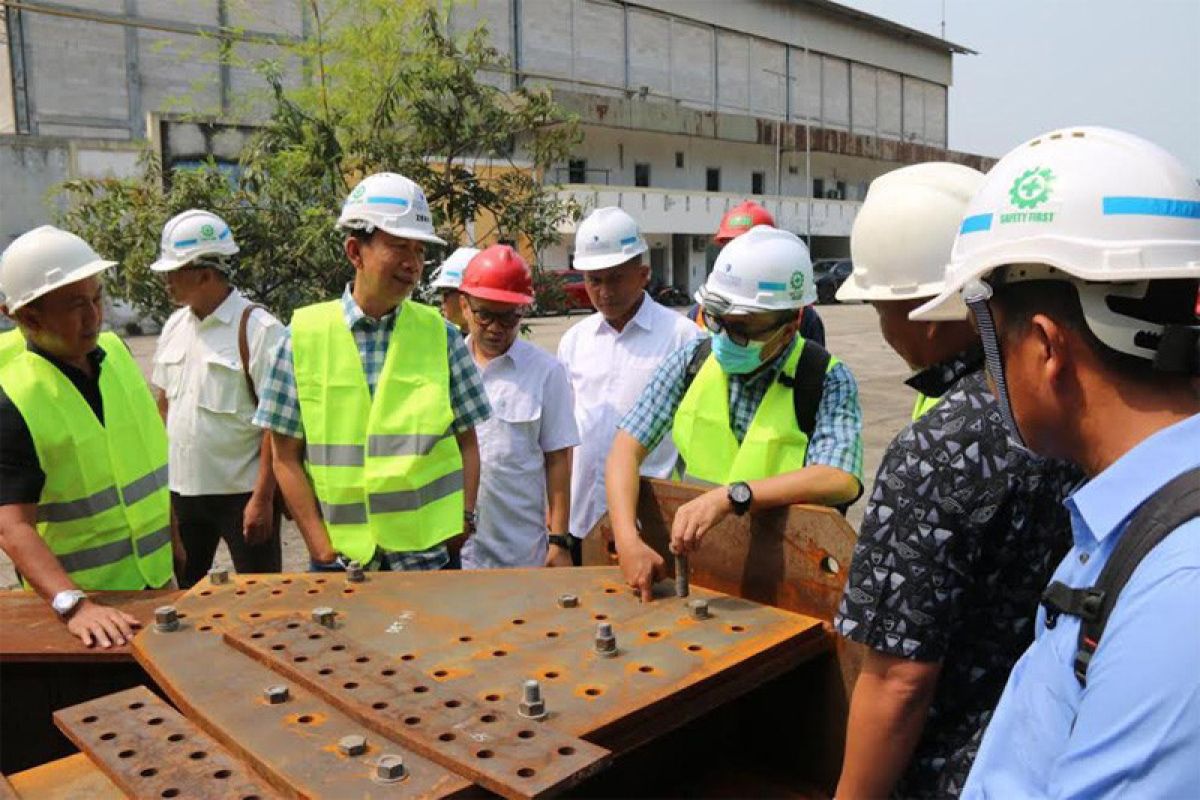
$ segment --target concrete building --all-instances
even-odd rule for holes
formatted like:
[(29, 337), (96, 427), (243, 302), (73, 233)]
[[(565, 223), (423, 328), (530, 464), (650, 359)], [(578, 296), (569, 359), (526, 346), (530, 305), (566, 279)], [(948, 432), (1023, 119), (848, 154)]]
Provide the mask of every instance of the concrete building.
[[(815, 257), (847, 254), (849, 230), (869, 180), (904, 163), (949, 159), (984, 168), (990, 160), (947, 150), (947, 98), (954, 58), (971, 50), (825, 0), (467, 0), (451, 6), (451, 26), (460, 31), (487, 24), (493, 44), (511, 60), (512, 71), (488, 76), (498, 87), (545, 86), (582, 121), (583, 141), (568, 161), (551, 169), (544, 179), (589, 206), (619, 205), (642, 221), (657, 278), (689, 291), (702, 282), (714, 255), (708, 240), (726, 209), (750, 196), (769, 207), (780, 225), (810, 238)], [(280, 51), (273, 43), (307, 35), (309, 25), (303, 4), (292, 0), (24, 0), (3, 10), (8, 57), (0, 63), (0, 244), (29, 226), (41, 205), (33, 194), (54, 184), (43, 175), (128, 173), (138, 142), (149, 140), (170, 163), (186, 163), (210, 154), (232, 162), (248, 129), (190, 123), (170, 114), (182, 110), (210, 113), (216, 119), (253, 119), (254, 109), (236, 105), (256, 80), (248, 63)], [(573, 230), (566, 228), (563, 244), (540, 254), (544, 267), (569, 267)], [(214, 54), (235, 43), (247, 67), (220, 65)], [(17, 192), (8, 191), (13, 171), (25, 173)]]

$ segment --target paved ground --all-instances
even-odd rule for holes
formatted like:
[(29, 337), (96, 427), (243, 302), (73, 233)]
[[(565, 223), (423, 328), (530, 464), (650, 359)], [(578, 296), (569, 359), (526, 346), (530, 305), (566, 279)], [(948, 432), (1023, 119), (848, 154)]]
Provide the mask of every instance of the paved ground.
[[(857, 379), (864, 413), (865, 476), (869, 487), (885, 447), (892, 437), (908, 420), (913, 398), (912, 391), (900, 383), (909, 374), (906, 366), (884, 343), (879, 333), (874, 312), (866, 305), (838, 306), (821, 306), (820, 312), (825, 322), (830, 350), (847, 364)], [(530, 340), (553, 353), (563, 332), (584, 317), (577, 315), (534, 319), (530, 323)], [(287, 571), (303, 571), (307, 565), (307, 555), (298, 532), (292, 524), (286, 524), (284, 534), (284, 564)], [(128, 340), (133, 353), (148, 377), (155, 341), (154, 337), (136, 337)], [(7, 558), (0, 554), (0, 587), (15, 584), (14, 572)], [(848, 519), (856, 528), (859, 523), (866, 503), (861, 499), (849, 512)], [(223, 544), (217, 554), (217, 564), (229, 565), (228, 554)]]

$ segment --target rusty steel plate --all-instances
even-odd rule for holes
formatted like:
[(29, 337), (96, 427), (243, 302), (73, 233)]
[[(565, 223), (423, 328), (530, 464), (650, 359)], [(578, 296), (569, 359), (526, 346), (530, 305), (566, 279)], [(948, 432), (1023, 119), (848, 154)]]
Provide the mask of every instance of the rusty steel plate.
[(76, 753), (70, 756), (52, 761), (9, 776), (12, 788), (21, 800), (125, 800), (126, 796), (84, 753)]
[[(376, 664), (403, 664), (440, 687), (485, 708), (516, 714), (523, 680), (540, 680), (548, 714), (544, 724), (618, 753), (650, 740), (832, 648), (831, 639), (820, 620), (697, 588), (688, 599), (708, 598), (713, 617), (700, 621), (690, 617), (684, 600), (669, 596), (670, 584), (660, 587), (660, 599), (644, 605), (627, 590), (614, 566), (575, 569), (491, 570), (456, 572), (369, 573), (364, 583), (351, 583), (339, 574), (232, 576), (227, 584), (200, 583), (177, 602), (182, 627), (173, 633), (143, 632), (135, 641), (135, 656), (186, 714), (241, 756), (268, 764), (270, 774), (286, 775), (297, 793), (313, 796), (358, 796), (349, 787), (361, 788), (336, 754), (336, 740), (349, 733), (364, 733), (365, 724), (303, 684), (284, 677), (222, 641), (222, 634), (249, 625), (308, 617), (313, 607), (326, 606), (336, 610), (336, 631)], [(471, 781), (419, 755), (399, 740), (385, 744), (414, 764), (406, 794), (441, 797), (469, 786)], [(598, 621), (611, 624), (617, 640), (617, 658), (599, 658), (592, 646)], [(281, 681), (292, 685), (294, 701), (278, 706), (267, 705), (259, 696), (264, 686)], [(578, 597), (576, 608), (561, 608), (557, 602), (562, 593)]]
[(256, 800), (280, 796), (210, 737), (144, 687), (137, 687), (55, 712), (55, 723), (122, 791), (134, 798), (172, 798), (176, 797)]
[(608, 751), (505, 710), (488, 706), (458, 693), (398, 660), (380, 663), (353, 639), (313, 622), (276, 620), (224, 633), (226, 641), (287, 678), (300, 683), (368, 727), (473, 780), (488, 789), (508, 798), (541, 797), (561, 790), (591, 775), (608, 760)]

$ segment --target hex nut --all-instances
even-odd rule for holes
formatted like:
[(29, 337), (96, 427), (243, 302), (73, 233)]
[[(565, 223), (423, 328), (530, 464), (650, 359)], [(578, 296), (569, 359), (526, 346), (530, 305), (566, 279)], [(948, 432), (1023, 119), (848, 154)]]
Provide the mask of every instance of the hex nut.
[(690, 616), (696, 620), (704, 620), (711, 617), (708, 600), (699, 598), (688, 601), (687, 606)]
[(336, 614), (333, 608), (327, 607), (317, 607), (312, 610), (311, 615), (312, 621), (329, 628), (334, 627)]
[(570, 594), (563, 594), (558, 597), (558, 604), (561, 608), (568, 609), (579, 607), (579, 600), (578, 596)]
[(597, 625), (596, 635), (594, 642), (594, 647), (595, 651), (599, 656), (609, 658), (615, 657), (618, 653), (616, 639), (610, 623), (602, 622)]
[(178, 630), (180, 624), (177, 611), (174, 606), (161, 606), (155, 609), (155, 629), (160, 632), (170, 632)]
[(348, 582), (357, 583), (365, 581), (365, 574), (362, 565), (356, 561), (350, 561), (346, 567), (346, 577)]
[(359, 756), (366, 752), (367, 746), (366, 738), (361, 735), (348, 735), (341, 738), (338, 744), (339, 750), (343, 755), (351, 757)]
[(405, 765), (401, 756), (393, 754), (383, 754), (376, 760), (374, 775), (375, 779), (382, 782), (392, 782), (401, 780), (407, 776)]
[(530, 703), (523, 700), (518, 706), (518, 712), (521, 717), (537, 720), (545, 718), (547, 714), (544, 700), (540, 700), (534, 703)]
[(229, 573), (227, 569), (221, 568), (213, 568), (207, 573), (211, 584), (216, 585), (221, 585), (229, 583)]
[(290, 699), (290, 692), (288, 687), (284, 685), (274, 685), (267, 687), (264, 691), (264, 696), (268, 703), (273, 705), (283, 703)]

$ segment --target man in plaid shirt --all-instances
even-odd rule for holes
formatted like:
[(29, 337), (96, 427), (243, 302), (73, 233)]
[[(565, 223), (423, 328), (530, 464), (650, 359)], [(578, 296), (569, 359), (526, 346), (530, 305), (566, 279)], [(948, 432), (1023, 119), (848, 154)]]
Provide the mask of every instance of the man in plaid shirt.
[[(300, 396), (313, 397), (313, 386), (305, 393), (297, 382), (296, 324), (304, 309), (299, 310), (278, 348), (253, 422), (271, 432), (279, 484), (309, 550), (312, 570), (342, 570), (351, 558), (335, 545), (331, 529), (344, 523), (364, 525), (371, 516), (387, 511), (419, 512), (462, 492), (462, 533), (420, 549), (394, 549), (379, 545), (357, 558), (367, 570), (433, 570), (455, 565), (462, 542), (473, 532), (480, 465), (475, 426), (491, 417), (491, 411), (482, 380), (457, 328), (444, 321), (449, 409), (442, 410), (451, 423), (444, 434), (422, 436), (409, 433), (380, 435), (368, 430), (367, 447), (307, 444), (305, 410)], [(408, 377), (394, 375), (400, 363), (411, 363), (425, 342), (407, 342), (400, 339), (398, 320), (406, 313), (421, 318), (424, 307), (406, 299), (421, 278), (425, 242), (445, 244), (434, 235), (428, 206), (419, 187), (402, 176), (384, 172), (364, 179), (349, 196), (338, 223), (347, 233), (345, 252), (356, 273), (339, 300), (341, 317), (355, 344), (371, 403)], [(404, 459), (444, 453), (448, 436), (455, 438), (461, 458), (461, 468), (416, 489), (374, 494), (364, 490), (365, 504), (336, 503), (320, 495), (310, 478), (314, 465), (359, 466), (388, 446), (417, 448), (383, 453), (398, 457), (396, 464), (412, 463)], [(354, 539), (361, 550), (361, 533)]]

